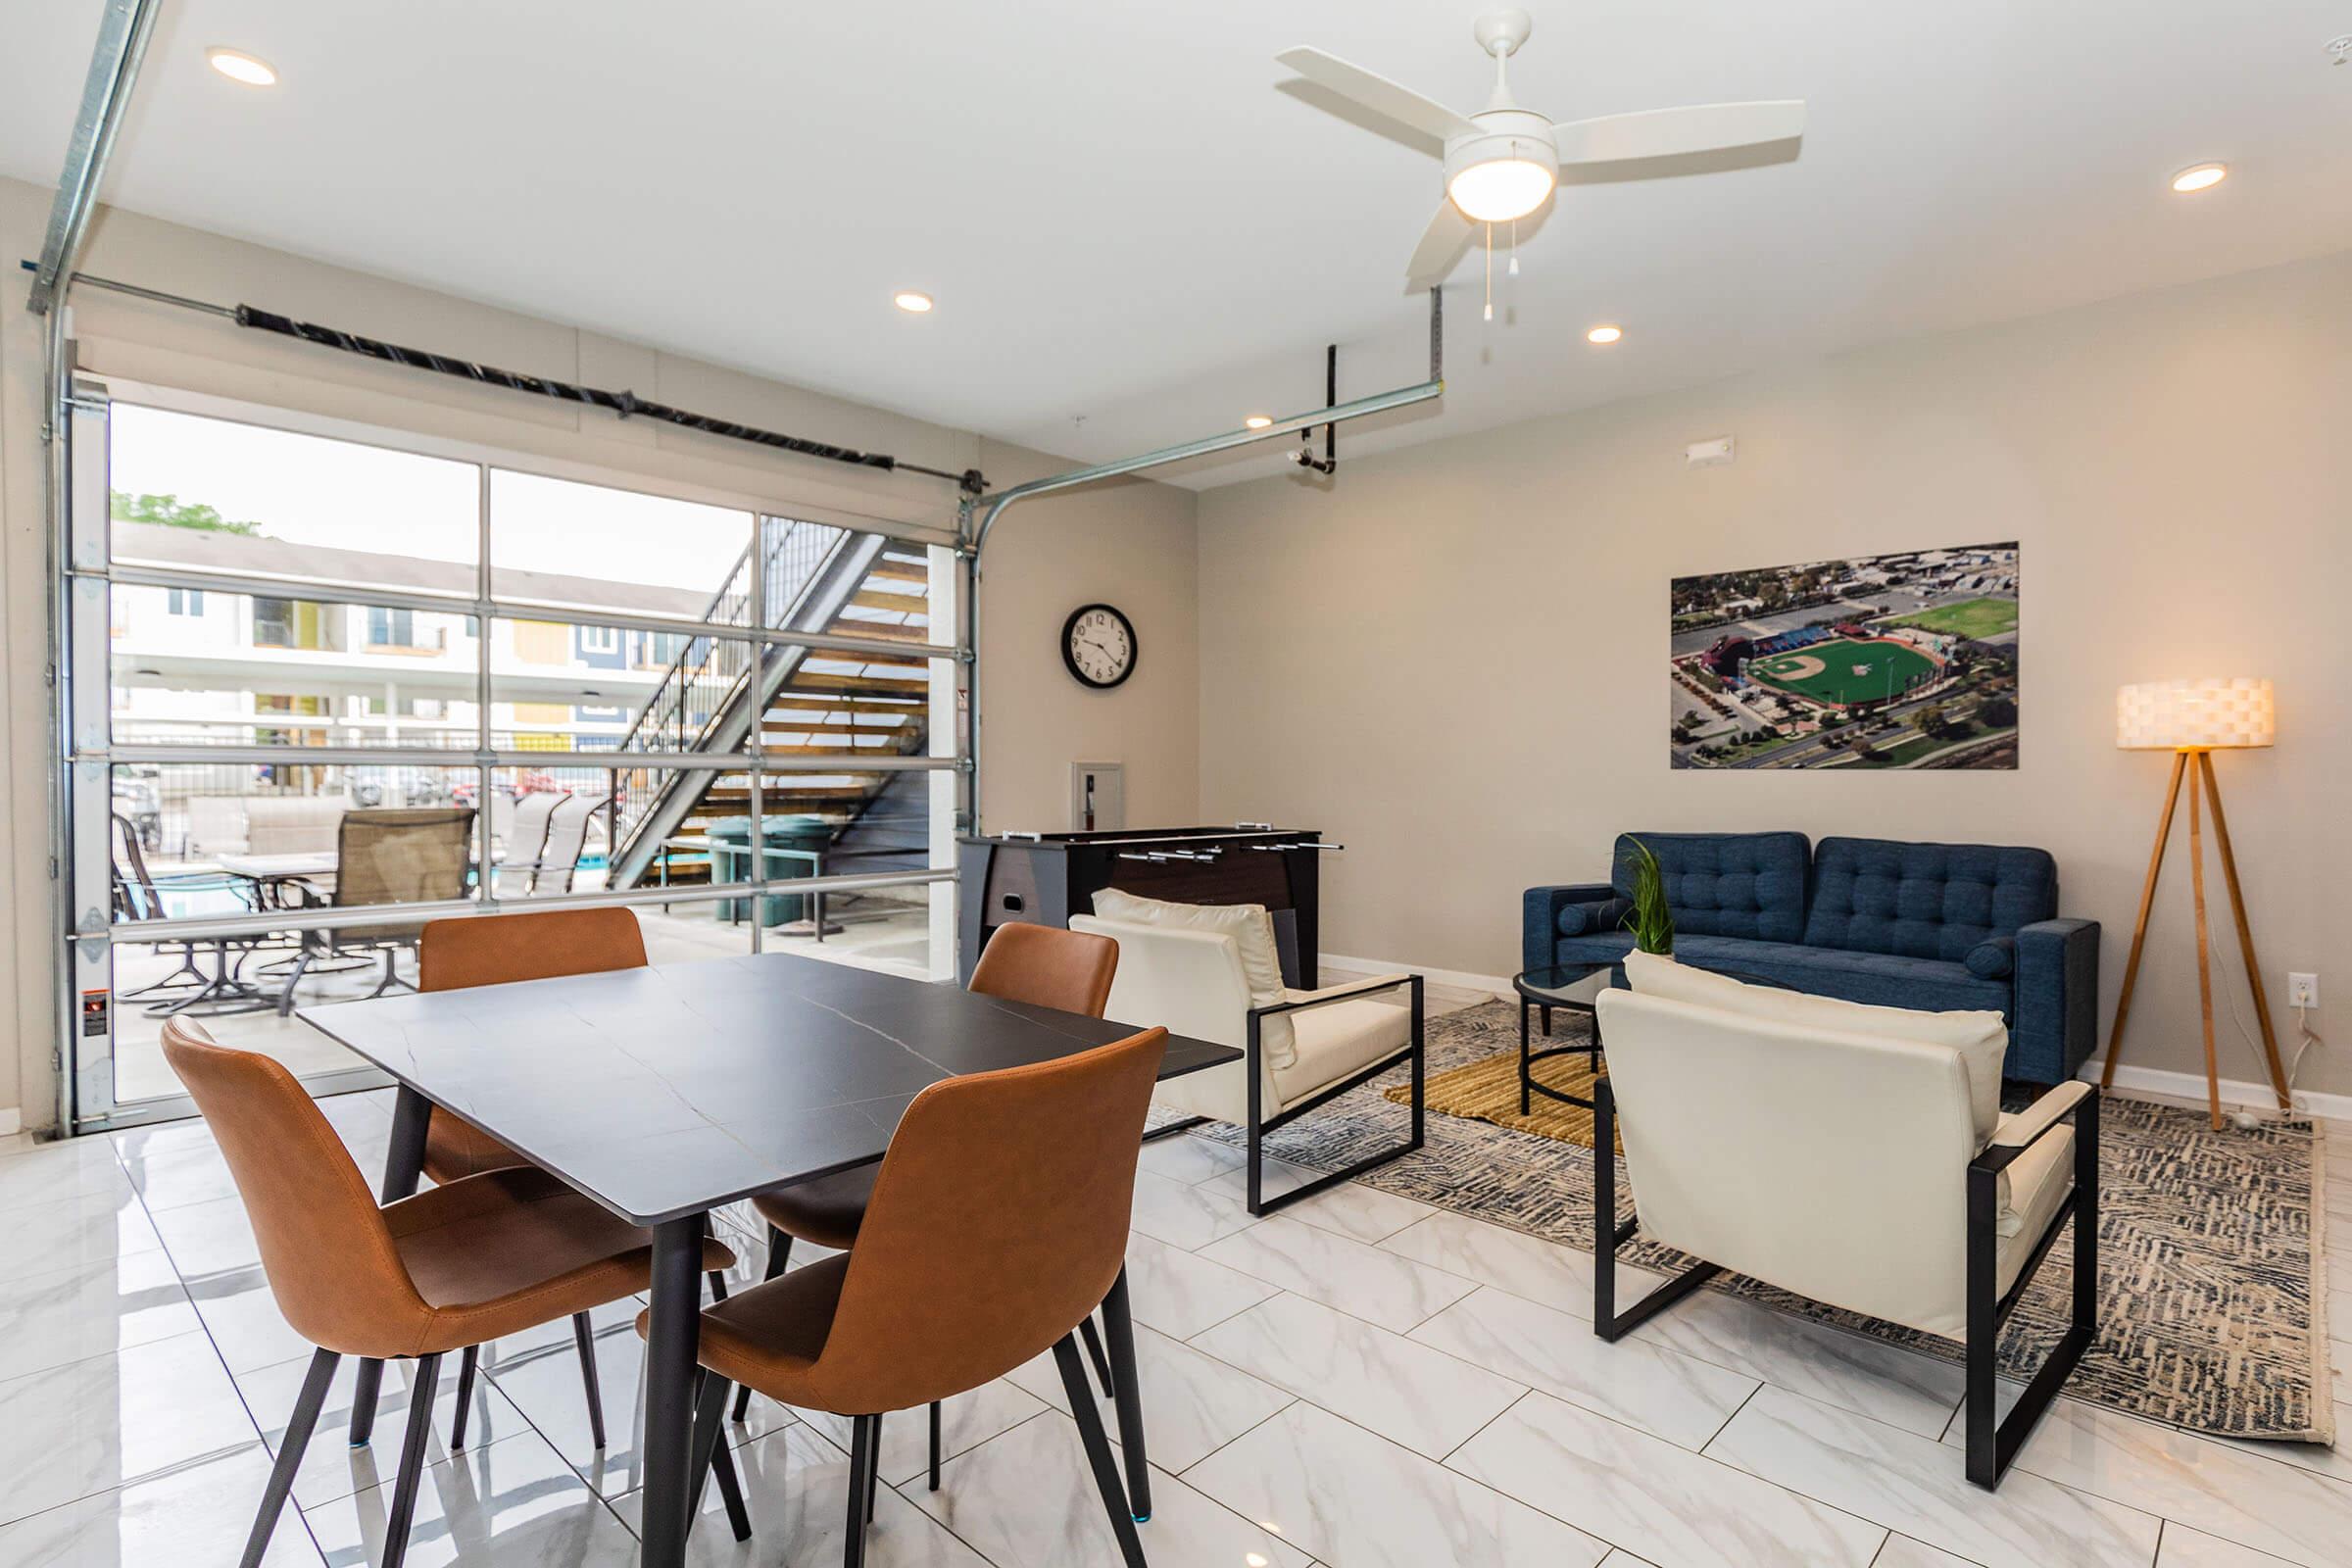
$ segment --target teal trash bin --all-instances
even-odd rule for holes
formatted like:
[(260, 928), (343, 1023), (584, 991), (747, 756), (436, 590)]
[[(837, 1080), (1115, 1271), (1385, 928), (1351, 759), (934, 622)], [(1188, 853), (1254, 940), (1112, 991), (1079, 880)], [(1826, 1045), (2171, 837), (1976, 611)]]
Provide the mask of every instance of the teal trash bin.
[[(762, 838), (769, 849), (802, 853), (764, 856), (766, 875), (773, 880), (814, 874), (819, 863), (808, 857), (822, 854), (831, 846), (832, 826), (820, 816), (789, 814), (762, 817)], [(750, 864), (751, 825), (749, 816), (730, 816), (710, 821), (704, 831), (715, 842), (711, 853), (713, 876), (723, 882), (750, 880), (758, 870)], [(770, 928), (807, 918), (804, 895), (786, 894), (760, 898), (760, 922)], [(749, 917), (752, 899), (716, 900), (716, 918), (732, 924)]]

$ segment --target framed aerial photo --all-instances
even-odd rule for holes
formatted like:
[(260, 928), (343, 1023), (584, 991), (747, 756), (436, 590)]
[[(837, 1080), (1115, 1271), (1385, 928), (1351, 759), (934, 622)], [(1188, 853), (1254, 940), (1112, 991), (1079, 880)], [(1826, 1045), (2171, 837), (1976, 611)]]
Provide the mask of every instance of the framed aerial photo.
[(2019, 547), (2015, 541), (1825, 561), (1680, 578), (1672, 582), (1670, 755), (1676, 768), (2015, 769), (2018, 764)]

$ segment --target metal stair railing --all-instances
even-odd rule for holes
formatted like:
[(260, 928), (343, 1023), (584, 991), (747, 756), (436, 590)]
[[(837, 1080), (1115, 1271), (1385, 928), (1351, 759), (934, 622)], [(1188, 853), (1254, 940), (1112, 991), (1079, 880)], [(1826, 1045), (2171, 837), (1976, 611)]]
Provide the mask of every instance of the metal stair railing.
[[(810, 651), (799, 644), (759, 644), (756, 680), (751, 647), (730, 643), (731, 659), (714, 648), (688, 648), (660, 688), (664, 706), (650, 705), (625, 745), (685, 752), (736, 752)], [(823, 630), (854, 597), (889, 540), (883, 535), (853, 532), (823, 525), (773, 518), (786, 526), (766, 555), (765, 596), (774, 629)], [(644, 768), (614, 771), (616, 837), (610, 886), (631, 887), (653, 868), (662, 839), (673, 835), (720, 775), (709, 769), (679, 770)], [(741, 562), (713, 603), (714, 612), (749, 593)]]

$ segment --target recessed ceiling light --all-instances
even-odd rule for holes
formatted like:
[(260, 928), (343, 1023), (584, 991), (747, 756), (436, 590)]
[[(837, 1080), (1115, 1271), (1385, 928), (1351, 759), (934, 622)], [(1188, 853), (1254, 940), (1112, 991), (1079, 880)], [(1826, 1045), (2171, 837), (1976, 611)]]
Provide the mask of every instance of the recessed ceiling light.
[(215, 71), (241, 83), (254, 86), (272, 86), (279, 81), (278, 74), (270, 65), (257, 57), (239, 50), (217, 46), (206, 50), (206, 59)]
[(1592, 327), (1587, 334), (1589, 342), (1597, 345), (1606, 345), (1618, 342), (1623, 335), (1622, 328), (1612, 324), (1603, 324)]
[(2229, 172), (2227, 165), (2216, 162), (2197, 165), (2180, 171), (2171, 178), (2171, 188), (2178, 193), (2193, 193), (2213, 187), (2227, 178)]
[(894, 303), (903, 311), (912, 314), (926, 314), (934, 309), (934, 301), (930, 295), (916, 290), (904, 290), (894, 294)]
[(1260, 414), (1247, 416), (1244, 422), (1247, 429), (1261, 429), (1270, 426), (1273, 421), (1271, 416)]

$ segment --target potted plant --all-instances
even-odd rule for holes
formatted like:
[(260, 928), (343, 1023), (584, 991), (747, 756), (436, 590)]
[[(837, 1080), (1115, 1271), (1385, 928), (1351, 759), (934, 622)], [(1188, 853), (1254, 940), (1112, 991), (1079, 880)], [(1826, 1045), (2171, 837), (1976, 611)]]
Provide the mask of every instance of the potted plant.
[(1662, 867), (1653, 852), (1638, 839), (1629, 839), (1628, 858), (1633, 872), (1632, 907), (1623, 924), (1634, 935), (1637, 950), (1654, 956), (1672, 957), (1674, 923), (1664, 892)]

